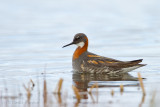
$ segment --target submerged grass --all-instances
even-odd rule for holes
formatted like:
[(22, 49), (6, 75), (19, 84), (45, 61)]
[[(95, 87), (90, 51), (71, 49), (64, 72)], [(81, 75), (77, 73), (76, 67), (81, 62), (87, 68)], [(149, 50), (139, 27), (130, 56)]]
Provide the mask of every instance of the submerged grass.
[(32, 91), (30, 86), (30, 82), (29, 81), (28, 86), (27, 88), (23, 83), (23, 86), (27, 93), (27, 101), (29, 104), (31, 96), (31, 91)]
[(32, 79), (30, 79), (31, 84), (32, 82), (32, 87), (36, 86), (35, 85)]
[(92, 85), (89, 91), (89, 95), (90, 93), (91, 95), (93, 88), (97, 88), (97, 94), (98, 92), (98, 84), (96, 83)]
[[(60, 78), (56, 86), (56, 88), (54, 92), (54, 96), (55, 95), (57, 100), (56, 104), (61, 107), (62, 106), (66, 107), (68, 102), (67, 101), (68, 97), (68, 93), (66, 90), (65, 93), (62, 93), (62, 90), (63, 80), (64, 79)], [(49, 93), (47, 89), (47, 82), (45, 77), (44, 77), (42, 88), (43, 90), (41, 94), (40, 89), (36, 90), (40, 92), (38, 92), (39, 97), (41, 96), (43, 100), (42, 99), (43, 107), (47, 107), (52, 105), (50, 101), (52, 100), (52, 98)], [(34, 82), (31, 78), (27, 85), (22, 84), (24, 85), (23, 86), (27, 93), (27, 101), (29, 105), (27, 106), (31, 106), (30, 103), (32, 101), (31, 99), (31, 95), (33, 99), (32, 91), (33, 93), (33, 87), (37, 86), (38, 89), (39, 87), (39, 83), (38, 81), (36, 86)], [(99, 91), (98, 93), (99, 86), (98, 88), (98, 83), (93, 84), (90, 88), (87, 94), (89, 94), (91, 98), (93, 104), (98, 103), (98, 97), (99, 97), (98, 95)], [(78, 107), (83, 100), (82, 100), (81, 96), (81, 92), (78, 91), (81, 91), (74, 86), (72, 86), (72, 88), (74, 92), (75, 96), (77, 100), (77, 102), (73, 105), (76, 107)], [(143, 95), (140, 102), (139, 107), (141, 107), (144, 102), (146, 93), (144, 87), (143, 83), (143, 79), (141, 77), (140, 73), (138, 73), (138, 77), (143, 94)], [(150, 106), (153, 107), (154, 105), (155, 98), (156, 92), (154, 92), (150, 101)], [(120, 92), (121, 94), (123, 93), (124, 95), (124, 86), (122, 84), (118, 87), (120, 88)], [(113, 89), (112, 89), (110, 93), (113, 97), (115, 93)], [(96, 88), (96, 92), (92, 90), (95, 88)], [(40, 99), (38, 99), (38, 102), (40, 102)], [(17, 98), (12, 99), (14, 100)], [(7, 90), (6, 93), (8, 93)], [(96, 97), (94, 96), (95, 94), (96, 96)], [(1, 99), (2, 101), (2, 96)]]
[(146, 94), (143, 82), (143, 80), (140, 73), (138, 71), (138, 78), (142, 91), (143, 95), (142, 96), (141, 103), (140, 101), (139, 107), (142, 107), (143, 102), (144, 104)]
[(44, 78), (43, 91), (43, 97), (44, 107), (46, 107), (47, 103), (47, 83), (45, 79)]
[(112, 88), (111, 93), (111, 95), (114, 96), (114, 90)]
[(121, 95), (122, 93), (123, 95), (124, 87), (121, 83), (120, 88)]
[(95, 100), (92, 94), (93, 93), (89, 94), (93, 103), (95, 103)]
[(72, 85), (72, 88), (76, 97), (78, 103), (79, 101), (80, 103), (81, 98), (78, 90), (75, 86)]
[(92, 85), (88, 93), (92, 96), (91, 97), (93, 97), (92, 94), (93, 87), (94, 88), (96, 88), (96, 95), (97, 101), (96, 101), (98, 104), (98, 83), (96, 83)]
[(154, 107), (155, 105), (155, 101), (156, 93), (158, 92), (154, 91), (153, 92), (152, 97), (150, 101), (150, 107)]
[(62, 85), (63, 83), (63, 79), (61, 77), (58, 83), (56, 88), (55, 89), (54, 94), (61, 94)]
[(143, 80), (140, 73), (138, 71), (138, 79), (140, 83), (141, 88), (144, 96), (145, 94), (146, 96), (145, 88), (144, 87)]

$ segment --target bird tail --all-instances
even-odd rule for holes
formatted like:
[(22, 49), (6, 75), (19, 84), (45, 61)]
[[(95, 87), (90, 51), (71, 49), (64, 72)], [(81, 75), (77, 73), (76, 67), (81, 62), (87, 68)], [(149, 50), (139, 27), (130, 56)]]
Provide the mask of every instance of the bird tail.
[(138, 59), (140, 60), (136, 60), (130, 61), (128, 63), (128, 67), (123, 68), (124, 73), (125, 72), (129, 72), (136, 69), (147, 65), (148, 64), (138, 64), (141, 63), (143, 59)]

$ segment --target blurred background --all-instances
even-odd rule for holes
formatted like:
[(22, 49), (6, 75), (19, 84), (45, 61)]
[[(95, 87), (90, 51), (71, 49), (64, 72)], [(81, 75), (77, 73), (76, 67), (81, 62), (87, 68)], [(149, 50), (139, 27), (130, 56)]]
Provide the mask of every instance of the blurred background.
[[(31, 52), (31, 50), (38, 51), (42, 50), (45, 53), (46, 49), (51, 51), (58, 47), (54, 54), (62, 50), (61, 47), (64, 44), (70, 42), (75, 34), (81, 32), (85, 33), (89, 37), (91, 48), (89, 49), (96, 51), (102, 54), (112, 56), (127, 56), (131, 54), (138, 56), (158, 56), (160, 53), (157, 48), (160, 46), (159, 42), (160, 40), (160, 29), (159, 31), (160, 23), (160, 10), (159, 6), (160, 2), (157, 0), (134, 0), (136, 1), (126, 0), (103, 0), (99, 1), (95, 0), (79, 0), (75, 1), (71, 0), (67, 1), (63, 0), (36, 0), (32, 1), (28, 0), (6, 0), (0, 2), (0, 15), (0, 48), (3, 52), (12, 50), (27, 54)], [(117, 49), (124, 50), (117, 55)], [(107, 51), (99, 52), (102, 49)], [(23, 51), (21, 50), (23, 46)]]
[[(30, 78), (34, 79), (46, 68), (47, 73), (52, 73), (48, 76), (48, 80), (57, 81), (61, 77), (67, 79), (66, 87), (72, 84), (72, 79), (71, 75), (72, 65), (71, 63), (72, 55), (76, 47), (73, 46), (62, 49), (62, 46), (71, 42), (76, 33), (85, 33), (89, 39), (89, 51), (93, 52), (97, 54), (122, 60), (130, 60), (144, 58), (144, 63), (149, 65), (145, 68), (141, 68), (143, 75), (149, 78), (153, 82), (157, 81), (159, 77), (155, 81), (152, 76), (156, 76), (160, 75), (160, 72), (154, 72), (156, 71), (160, 71), (159, 66), (160, 50), (160, 0), (87, 0), (14, 0), (1, 0), (0, 3), (0, 73), (0, 87), (4, 88), (4, 83), (11, 89), (16, 86), (19, 90), (19, 85), (27, 82)], [(135, 72), (133, 75), (137, 75)], [(150, 71), (147, 73), (143, 72)]]
[(112, 57), (139, 57), (137, 58), (146, 57), (154, 57), (160, 55), (160, 29), (159, 31), (160, 25), (160, 8), (159, 6), (160, 2), (157, 0), (134, 0), (136, 1), (126, 0), (103, 0), (99, 1), (95, 0), (79, 0), (75, 1), (71, 0), (67, 1), (63, 0), (16, 0), (12, 1), (10, 0), (6, 0), (0, 2), (0, 58), (1, 68), (7, 65), (16, 67), (17, 66), (27, 66), (23, 63), (33, 66), (44, 66), (45, 63), (53, 64), (50, 62), (63, 60), (71, 62), (72, 53), (74, 52), (75, 48), (74, 46), (62, 49), (61, 47), (66, 44), (71, 42), (73, 38), (76, 33), (84, 33), (88, 36), (89, 40), (89, 51), (105, 56)]

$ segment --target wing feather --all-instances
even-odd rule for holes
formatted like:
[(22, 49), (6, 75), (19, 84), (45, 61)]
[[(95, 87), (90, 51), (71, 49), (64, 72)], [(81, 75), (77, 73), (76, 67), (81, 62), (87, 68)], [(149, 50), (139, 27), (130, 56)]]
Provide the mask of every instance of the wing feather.
[(133, 66), (138, 64), (143, 61), (142, 60), (142, 59), (130, 61), (122, 61), (114, 59), (101, 56), (91, 53), (88, 54), (86, 59), (87, 59), (85, 62), (86, 66), (91, 66), (104, 67), (105, 66), (112, 67), (116, 68), (114, 67), (120, 68), (124, 68)]

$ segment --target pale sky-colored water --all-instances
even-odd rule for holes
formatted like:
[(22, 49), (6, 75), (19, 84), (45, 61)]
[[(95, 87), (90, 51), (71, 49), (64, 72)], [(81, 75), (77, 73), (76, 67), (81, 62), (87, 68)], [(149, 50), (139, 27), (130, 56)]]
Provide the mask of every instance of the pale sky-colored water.
[[(160, 45), (159, 43), (160, 39), (160, 33), (159, 29), (160, 25), (159, 0), (151, 0), (131, 1), (123, 0), (121, 1), (117, 0), (87, 1), (71, 1), (59, 0), (50, 1), (52, 0), (44, 1), (43, 0), (37, 1), (24, 1), (18, 0), (16, 1), (1, 1), (0, 12), (1, 15), (0, 20), (0, 32), (1, 42), (4, 46), (2, 47), (6, 48), (7, 46), (2, 42), (4, 42), (8, 45), (13, 45), (9, 39), (14, 38), (15, 40), (13, 42), (19, 43), (24, 40), (24, 41), (28, 40), (36, 45), (35, 41), (41, 38), (42, 42), (50, 40), (50, 42), (56, 43), (52, 46), (58, 45), (56, 46), (62, 45), (72, 39), (75, 34), (79, 32), (82, 32), (87, 34), (90, 40), (90, 44), (95, 51), (97, 52), (103, 49), (105, 50), (109, 50), (112, 52), (107, 52), (110, 56), (117, 56), (116, 52), (116, 48), (120, 46), (121, 49), (126, 50), (130, 50), (120, 54), (120, 56), (129, 56), (131, 53), (131, 56), (158, 56), (160, 53), (158, 48)], [(101, 47), (99, 50), (97, 50), (97, 47)], [(112, 46), (113, 51), (109, 47)], [(106, 52), (102, 54), (106, 55)], [(29, 44), (24, 44), (25, 46)]]

